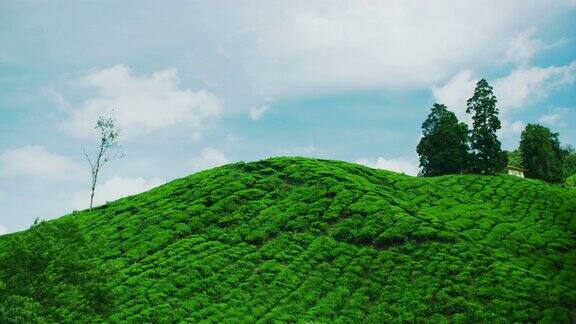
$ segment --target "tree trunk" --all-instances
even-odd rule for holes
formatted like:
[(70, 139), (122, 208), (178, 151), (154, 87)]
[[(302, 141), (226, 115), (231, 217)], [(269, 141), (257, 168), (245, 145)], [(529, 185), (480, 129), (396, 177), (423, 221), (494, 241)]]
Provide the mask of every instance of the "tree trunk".
[(103, 140), (101, 141), (99, 153), (94, 166), (92, 170), (92, 183), (91, 194), (89, 211), (92, 211), (93, 207), (93, 203), (95, 192), (95, 187), (97, 183), (97, 180), (100, 167), (101, 159), (104, 152)]
[[(92, 180), (91, 191), (90, 204), (89, 211), (92, 211), (93, 207), (93, 203), (95, 194), (95, 188), (97, 183), (97, 179), (99, 170), (99, 166), (98, 164), (95, 170), (93, 170)], [(96, 162), (99, 163), (99, 162), (100, 161)]]
[(93, 205), (94, 196), (95, 192), (95, 188), (96, 187), (92, 186), (91, 193), (90, 204), (89, 211), (92, 211)]

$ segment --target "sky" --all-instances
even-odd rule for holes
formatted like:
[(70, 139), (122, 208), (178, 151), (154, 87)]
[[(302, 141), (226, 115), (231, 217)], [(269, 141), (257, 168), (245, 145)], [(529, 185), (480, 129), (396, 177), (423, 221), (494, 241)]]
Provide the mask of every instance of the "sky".
[(274, 0), (248, 1), (71, 1), (4, 0), (0, 2), (0, 234), (22, 230), (30, 226), (35, 218), (51, 219), (89, 206), (90, 170), (82, 151), (95, 152), (98, 140), (94, 128), (96, 116), (113, 113), (121, 130), (119, 141), (126, 158), (109, 163), (102, 171), (96, 193), (97, 204), (134, 194), (204, 169), (238, 161), (252, 161), (275, 156), (304, 156), (343, 160), (414, 175), (418, 172), (418, 158), (415, 152), (423, 122), (435, 101), (446, 105), (463, 121), (470, 122), (464, 107), (480, 77), (493, 85), (503, 126), (499, 134), (504, 149), (515, 149), (526, 123), (540, 123), (559, 133), (562, 144), (576, 144), (576, 47), (576, 0), (538, 1), (398, 1), (278, 1)]

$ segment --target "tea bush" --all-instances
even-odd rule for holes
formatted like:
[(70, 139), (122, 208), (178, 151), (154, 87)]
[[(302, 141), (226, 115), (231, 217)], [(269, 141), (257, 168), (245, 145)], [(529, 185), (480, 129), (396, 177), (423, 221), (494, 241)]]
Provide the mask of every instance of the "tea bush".
[[(84, 285), (51, 279), (63, 269), (43, 269), (36, 275), (47, 291), (58, 291), (57, 302), (52, 303), (29, 292), (14, 294), (19, 288), (8, 284), (21, 275), (0, 268), (1, 319), (11, 314), (27, 321), (37, 315), (39, 321), (88, 321), (101, 319), (114, 322), (261, 322), (282, 321), (315, 322), (380, 322), (403, 321), (458, 322), (574, 322), (576, 301), (576, 191), (507, 175), (490, 176), (458, 175), (424, 178), (416, 178), (344, 162), (299, 158), (274, 158), (252, 163), (239, 163), (201, 172), (169, 183), (142, 194), (122, 199), (88, 211), (71, 214), (47, 224), (60, 224), (72, 220), (80, 228), (84, 242), (97, 242), (98, 247), (89, 259), (95, 272), (86, 274), (84, 282), (109, 289), (111, 305), (102, 310), (89, 307), (70, 310), (81, 302), (74, 299), (86, 292)], [(0, 258), (15, 258), (14, 249), (31, 232), (23, 232), (0, 238)], [(58, 243), (60, 253), (78, 258), (77, 246)], [(23, 306), (11, 312), (8, 296)], [(107, 273), (103, 283), (101, 273)]]

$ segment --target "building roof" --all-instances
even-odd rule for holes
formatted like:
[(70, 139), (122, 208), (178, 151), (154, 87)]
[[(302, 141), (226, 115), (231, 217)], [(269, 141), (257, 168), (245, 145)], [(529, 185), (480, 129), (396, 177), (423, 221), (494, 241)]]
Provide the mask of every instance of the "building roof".
[(511, 166), (507, 166), (506, 169), (509, 170), (513, 170), (518, 171), (525, 172), (528, 170), (519, 167)]

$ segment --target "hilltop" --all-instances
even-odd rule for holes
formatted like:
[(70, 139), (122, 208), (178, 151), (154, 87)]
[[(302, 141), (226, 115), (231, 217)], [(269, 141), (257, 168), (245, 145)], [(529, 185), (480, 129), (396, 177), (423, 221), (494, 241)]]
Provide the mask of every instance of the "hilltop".
[[(494, 176), (457, 175), (426, 178), (417, 178), (343, 162), (301, 158), (274, 158), (252, 163), (238, 163), (201, 172), (169, 183), (144, 193), (106, 204), (91, 211), (76, 212), (28, 231), (0, 238), (0, 257), (35, 253), (34, 248), (12, 251), (16, 244), (43, 244), (47, 256), (52, 250), (62, 263), (38, 268), (37, 283), (50, 282), (41, 297), (31, 299), (30, 290), (19, 289), (14, 282), (28, 283), (8, 258), (6, 270), (0, 268), (0, 300), (20, 301), (20, 318), (40, 318), (59, 321), (98, 320), (141, 322), (200, 321), (268, 322), (273, 321), (367, 322), (429, 320), (434, 322), (453, 321), (576, 321), (576, 191), (549, 185), (543, 182), (504, 175)], [(55, 275), (66, 271), (64, 258), (84, 261), (83, 280), (65, 280), (67, 274)], [(43, 232), (52, 244), (30, 238), (44, 226), (49, 229)], [(77, 306), (82, 298), (96, 302)], [(59, 231), (67, 230), (72, 235), (61, 235)], [(74, 227), (83, 237), (75, 237)], [(46, 306), (43, 300), (56, 301)]]

